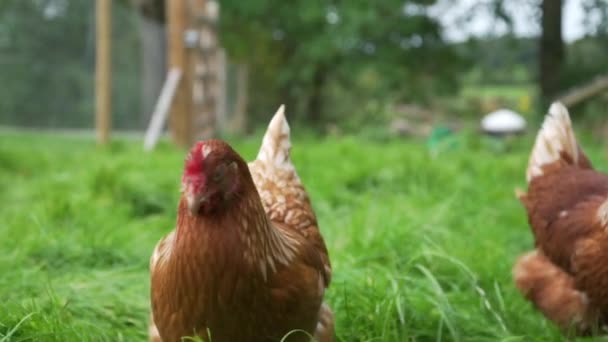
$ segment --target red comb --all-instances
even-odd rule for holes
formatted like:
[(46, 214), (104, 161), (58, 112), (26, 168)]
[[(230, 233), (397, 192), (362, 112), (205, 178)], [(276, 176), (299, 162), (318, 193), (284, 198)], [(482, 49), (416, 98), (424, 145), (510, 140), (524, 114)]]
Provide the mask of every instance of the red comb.
[(185, 167), (184, 174), (193, 175), (202, 173), (203, 167), (203, 160), (202, 149), (205, 143), (201, 142), (197, 142), (191, 149), (189, 152), (185, 162)]

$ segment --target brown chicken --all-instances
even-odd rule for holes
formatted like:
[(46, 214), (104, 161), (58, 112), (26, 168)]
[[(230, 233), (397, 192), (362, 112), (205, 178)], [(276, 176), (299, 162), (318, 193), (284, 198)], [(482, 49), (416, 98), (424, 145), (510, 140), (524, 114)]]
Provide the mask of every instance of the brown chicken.
[(169, 342), (180, 341), (183, 336), (199, 336), (206, 341), (278, 341), (288, 334), (286, 341), (310, 341), (312, 336), (319, 341), (333, 341), (333, 313), (323, 301), (324, 292), (330, 282), (331, 270), (327, 249), (317, 226), (317, 221), (308, 196), (290, 159), (290, 135), (282, 105), (271, 121), (256, 160), (248, 164), (225, 142), (218, 140), (199, 141), (188, 154), (182, 179), (182, 191), (175, 230), (157, 244), (151, 259), (151, 289), (152, 319), (150, 330), (150, 340)]
[(529, 186), (527, 194), (518, 194), (526, 209), (535, 240), (535, 250), (519, 258), (513, 269), (514, 280), (517, 287), (546, 317), (558, 325), (564, 332), (582, 335), (603, 333), (608, 317), (608, 229), (608, 176), (595, 171), (576, 141), (567, 110), (563, 105), (557, 103), (552, 105), (540, 131), (531, 154), (527, 171), (527, 178)]

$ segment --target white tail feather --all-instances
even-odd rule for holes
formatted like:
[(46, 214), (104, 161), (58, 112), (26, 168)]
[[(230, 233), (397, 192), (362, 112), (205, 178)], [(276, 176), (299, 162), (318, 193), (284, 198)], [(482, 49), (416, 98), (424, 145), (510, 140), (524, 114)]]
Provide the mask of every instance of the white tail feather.
[(285, 109), (284, 105), (281, 105), (271, 120), (264, 136), (262, 144), (258, 154), (257, 159), (266, 163), (271, 164), (277, 167), (288, 168), (292, 168), (293, 166), (289, 157), (291, 145), (290, 140), (290, 129), (284, 114)]
[(530, 157), (527, 172), (527, 181), (530, 182), (533, 178), (543, 174), (542, 168), (543, 166), (554, 162), (560, 159), (562, 152), (570, 156), (575, 164), (578, 163), (579, 156), (578, 145), (572, 127), (570, 118), (566, 107), (558, 102), (554, 102), (551, 106), (548, 113), (538, 134)]

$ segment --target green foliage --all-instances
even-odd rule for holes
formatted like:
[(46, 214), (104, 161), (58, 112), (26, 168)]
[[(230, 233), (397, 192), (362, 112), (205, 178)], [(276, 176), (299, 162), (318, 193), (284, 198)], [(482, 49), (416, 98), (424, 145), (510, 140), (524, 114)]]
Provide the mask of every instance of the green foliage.
[(311, 1), (294, 1), (286, 3), (259, 0), (248, 2), (246, 6), (240, 1), (222, 1), (221, 38), (231, 56), (249, 64), (252, 71), (252, 104), (254, 115), (267, 115), (268, 109), (275, 107), (278, 101), (287, 102), (291, 112), (314, 121), (324, 118), (337, 117), (345, 120), (363, 104), (362, 98), (377, 97), (380, 101), (413, 100), (425, 101), (431, 96), (455, 90), (457, 83), (456, 73), (465, 66), (453, 49), (442, 40), (441, 28), (437, 21), (426, 14), (426, 8), (436, 1), (333, 2)]
[(537, 42), (535, 38), (521, 38), (510, 35), (506, 35), (501, 37), (496, 37), (475, 39), (471, 39), (463, 43), (458, 44), (458, 51), (467, 58), (471, 60), (475, 60), (475, 67), (472, 72), (468, 75), (467, 83), (480, 84), (502, 84), (525, 83), (533, 81), (536, 77), (536, 68), (538, 52)]
[(604, 39), (598, 38), (585, 38), (575, 42), (568, 47), (567, 52), (568, 56), (562, 77), (562, 82), (566, 88), (574, 87), (578, 85), (582, 85), (593, 79), (594, 77), (608, 73), (608, 61), (605, 57), (608, 53), (608, 34)]
[[(377, 143), (355, 137), (315, 139), (296, 136), (292, 155), (311, 196), (332, 258), (334, 279), (327, 296), (336, 316), (338, 341), (434, 341), (561, 340), (558, 331), (527, 303), (512, 285), (510, 268), (517, 256), (533, 247), (523, 208), (513, 196), (513, 187), (525, 185), (524, 172), (532, 137), (498, 143), (471, 133), (458, 134), (458, 144), (432, 153), (424, 143), (398, 140)], [(132, 341), (145, 339), (149, 310), (147, 262), (155, 243), (173, 227), (184, 152), (165, 146), (151, 154), (142, 154), (140, 144), (120, 141), (106, 148), (96, 147), (90, 139), (3, 133), (0, 137), (0, 236), (0, 303), (0, 341)], [(261, 136), (231, 141), (246, 158), (254, 157)], [(584, 143), (586, 149), (604, 170), (603, 146)]]

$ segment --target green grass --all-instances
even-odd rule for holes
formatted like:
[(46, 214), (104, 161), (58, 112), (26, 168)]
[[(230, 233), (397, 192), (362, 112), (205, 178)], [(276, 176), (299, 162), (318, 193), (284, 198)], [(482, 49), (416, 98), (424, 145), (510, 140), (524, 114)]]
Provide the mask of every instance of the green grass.
[[(533, 245), (523, 209), (513, 196), (514, 186), (524, 187), (524, 172), (532, 136), (501, 143), (469, 133), (458, 137), (449, 147), (430, 153), (425, 143), (412, 141), (371, 142), (358, 138), (294, 138), (293, 158), (311, 195), (333, 262), (334, 278), (327, 299), (335, 311), (338, 341), (511, 341), (560, 340), (560, 333), (515, 292), (510, 273), (514, 259)], [(140, 341), (146, 338), (148, 310), (148, 258), (156, 241), (173, 228), (184, 152), (164, 144), (152, 154), (141, 153), (139, 142), (119, 141), (101, 149), (85, 138), (1, 133), (0, 148), (0, 341)], [(254, 156), (260, 140), (259, 136), (231, 142), (247, 159)], [(588, 150), (601, 167), (605, 165), (602, 145)]]

